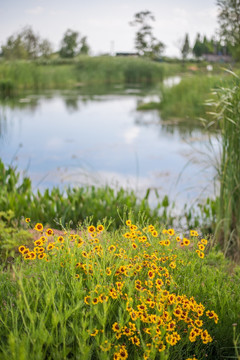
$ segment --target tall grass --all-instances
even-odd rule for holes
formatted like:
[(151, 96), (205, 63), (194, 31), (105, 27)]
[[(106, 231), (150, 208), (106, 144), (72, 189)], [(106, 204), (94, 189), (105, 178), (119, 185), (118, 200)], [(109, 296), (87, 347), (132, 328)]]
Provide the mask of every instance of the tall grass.
[(171, 119), (178, 120), (183, 120), (198, 121), (198, 118), (202, 117), (206, 117), (206, 110), (205, 101), (208, 100), (213, 88), (221, 87), (227, 80), (227, 76), (215, 75), (209, 75), (205, 73), (199, 74), (199, 73), (191, 76), (187, 75), (183, 76), (180, 83), (171, 87), (167, 87), (162, 84), (160, 90), (160, 102), (156, 103), (149, 103), (143, 104), (138, 107), (139, 110), (145, 110), (156, 109), (160, 110), (162, 119), (165, 120)]
[(108, 222), (94, 226), (87, 222), (74, 233), (69, 229), (62, 235), (54, 235), (52, 229), (47, 229), (40, 223), (33, 225), (38, 238), (32, 244), (18, 243), (23, 261), (18, 258), (10, 271), (0, 271), (0, 359), (5, 360), (60, 360), (64, 359), (95, 360), (123, 359), (139, 360), (151, 358), (156, 360), (219, 359), (222, 347), (233, 347), (233, 330), (231, 325), (237, 321), (239, 305), (238, 288), (240, 272), (237, 268), (229, 276), (228, 265), (222, 256), (210, 251), (208, 241), (200, 237), (197, 232), (191, 231), (180, 237), (173, 230), (151, 225), (139, 217), (137, 224), (133, 224), (130, 219), (124, 217), (121, 229), (116, 232), (107, 231)]
[(59, 227), (58, 222), (60, 218), (63, 224), (69, 223), (69, 220), (74, 227), (88, 217), (92, 217), (93, 221), (101, 220), (106, 217), (114, 219), (113, 227), (117, 228), (121, 225), (121, 220), (118, 214), (123, 212), (125, 207), (131, 209), (135, 212), (143, 211), (149, 220), (154, 221), (161, 219), (163, 223), (170, 225), (172, 219), (169, 213), (170, 204), (167, 197), (163, 198), (153, 210), (150, 206), (148, 200), (151, 191), (150, 188), (142, 199), (138, 198), (132, 190), (126, 190), (122, 188), (114, 189), (108, 186), (98, 188), (93, 186), (83, 187), (68, 188), (63, 191), (56, 187), (51, 190), (33, 192), (30, 178), (21, 175), (16, 169), (10, 166), (6, 168), (0, 160), (0, 209), (6, 212), (10, 210), (14, 212), (16, 218), (20, 224), (21, 217), (31, 217), (33, 221), (41, 221), (55, 227)]
[(218, 239), (226, 254), (230, 254), (235, 258), (239, 260), (240, 256), (240, 78), (235, 74), (233, 74), (235, 78), (234, 86), (230, 88), (222, 88), (216, 91), (217, 101), (211, 103), (215, 108), (215, 112), (212, 113), (214, 122), (217, 124), (221, 131), (222, 141), (222, 147), (221, 162), (219, 168), (220, 192), (218, 204), (217, 220), (218, 226), (216, 230)]
[(229, 275), (226, 262), (221, 255), (209, 251), (208, 241), (200, 237), (197, 232), (191, 231), (181, 236), (175, 234), (173, 229), (165, 229), (145, 223), (140, 216), (137, 223), (133, 224), (130, 219), (124, 218), (120, 231), (114, 232), (107, 230), (108, 222), (94, 226), (87, 222), (74, 233), (68, 229), (62, 236), (54, 235), (52, 229), (46, 229), (40, 222), (33, 227), (38, 235), (33, 244), (20, 244), (19, 248), (23, 261), (18, 258), (10, 271), (0, 271), (0, 359), (5, 360), (60, 360), (64, 359), (85, 360), (140, 360), (149, 358), (159, 360), (220, 359), (221, 347), (233, 347), (233, 333), (232, 324), (237, 321), (239, 306), (238, 288), (240, 272), (237, 268)]
[(5, 96), (18, 95), (24, 90), (32, 90), (36, 91), (40, 89), (67, 88), (71, 88), (84, 85), (95, 84), (105, 84), (120, 83), (124, 84), (135, 83), (141, 83), (150, 84), (161, 81), (165, 75), (176, 73), (180, 69), (179, 65), (169, 64), (163, 64), (140, 58), (127, 58), (103, 56), (97, 57), (80, 57), (71, 61), (62, 61), (58, 60), (52, 61), (26, 61), (4, 62), (0, 62), (0, 96)]

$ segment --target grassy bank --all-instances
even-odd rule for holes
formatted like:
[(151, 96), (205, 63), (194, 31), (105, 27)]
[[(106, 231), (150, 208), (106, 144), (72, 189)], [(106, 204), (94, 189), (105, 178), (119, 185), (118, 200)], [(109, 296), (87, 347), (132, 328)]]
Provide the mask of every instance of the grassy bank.
[(18, 220), (18, 224), (20, 224), (21, 217), (31, 217), (33, 221), (40, 221), (59, 228), (60, 226), (57, 222), (61, 219), (62, 223), (66, 225), (71, 221), (71, 225), (76, 227), (78, 223), (83, 222), (87, 217), (91, 217), (93, 221), (102, 220), (106, 217), (113, 219), (113, 227), (118, 228), (122, 223), (119, 213), (124, 213), (124, 207), (133, 209), (134, 213), (143, 212), (150, 221), (156, 221), (161, 219), (163, 223), (172, 221), (168, 210), (170, 206), (167, 196), (160, 200), (157, 207), (153, 209), (150, 206), (148, 200), (151, 190), (147, 190), (145, 197), (140, 199), (135, 195), (134, 191), (121, 188), (115, 190), (108, 186), (99, 188), (92, 186), (87, 187), (69, 188), (62, 192), (57, 186), (51, 190), (33, 192), (30, 178), (21, 176), (19, 172), (13, 167), (6, 167), (0, 160), (0, 209), (6, 212), (10, 210), (14, 212), (14, 218)]
[(26, 90), (36, 91), (42, 89), (57, 89), (78, 87), (83, 85), (98, 84), (108, 84), (119, 83), (123, 84), (140, 83), (151, 84), (157, 82), (162, 81), (163, 77), (177, 72), (180, 68), (180, 64), (163, 64), (140, 58), (128, 58), (101, 56), (103, 57), (81, 57), (77, 59), (69, 61), (58, 60), (54, 61), (42, 62), (32, 61), (0, 62), (0, 96), (9, 96), (18, 95), (21, 91)]
[(187, 360), (220, 359), (226, 346), (228, 356), (234, 356), (234, 331), (233, 325), (239, 322), (239, 299), (238, 292), (240, 277), (240, 269), (225, 261), (223, 256), (210, 249), (212, 244), (193, 231), (181, 235), (175, 234), (173, 229), (166, 229), (146, 223), (140, 217), (135, 226), (127, 217), (118, 232), (107, 231), (108, 222), (94, 226), (90, 223), (85, 222), (83, 227), (79, 227), (76, 234), (69, 230), (62, 236), (54, 235), (51, 228), (46, 228), (40, 223), (31, 225), (38, 236), (34, 243), (20, 243), (18, 255), (11, 269), (0, 272), (0, 355), (1, 359), (22, 360), (73, 359), (89, 360), (130, 359)]
[(240, 259), (240, 182), (239, 178), (240, 168), (240, 126), (239, 119), (240, 111), (239, 107), (240, 101), (240, 78), (236, 74), (232, 74), (233, 86), (230, 88), (221, 88), (216, 93), (216, 100), (211, 104), (214, 110), (212, 114), (213, 124), (220, 129), (222, 136), (222, 141), (221, 162), (218, 167), (218, 172), (220, 183), (220, 191), (217, 215), (217, 222), (218, 226), (216, 230), (219, 243), (223, 246), (224, 252), (238, 260)]
[(160, 110), (162, 119), (180, 119), (196, 121), (201, 117), (206, 117), (206, 112), (211, 111), (211, 108), (206, 106), (205, 102), (211, 98), (212, 98), (212, 90), (226, 85), (232, 82), (232, 78), (223, 72), (217, 75), (197, 74), (189, 76), (184, 76), (179, 84), (171, 87), (162, 86), (160, 91), (161, 95), (160, 94), (161, 101), (143, 104), (138, 107), (138, 110), (145, 110), (156, 109)]

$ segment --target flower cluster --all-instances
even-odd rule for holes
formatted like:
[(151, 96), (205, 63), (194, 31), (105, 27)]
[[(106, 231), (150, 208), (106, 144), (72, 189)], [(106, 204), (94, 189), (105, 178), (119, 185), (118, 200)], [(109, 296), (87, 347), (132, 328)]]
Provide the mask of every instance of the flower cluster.
[[(213, 339), (206, 328), (208, 321), (218, 322), (218, 315), (212, 310), (205, 309), (203, 303), (198, 303), (194, 297), (181, 294), (175, 277), (178, 268), (185, 265), (181, 255), (186, 253), (183, 248), (187, 249), (194, 256), (194, 246), (198, 246), (196, 253), (202, 260), (207, 243), (206, 239), (199, 240), (199, 236), (196, 231), (190, 230), (190, 238), (176, 235), (174, 229), (164, 229), (159, 231), (152, 225), (142, 228), (127, 220), (123, 235), (114, 237), (108, 235), (102, 224), (95, 226), (91, 225), (85, 230), (75, 234), (65, 232), (62, 236), (55, 236), (53, 230), (49, 228), (44, 231), (42, 224), (38, 223), (34, 227), (41, 235), (34, 243), (33, 250), (22, 245), (18, 248), (25, 260), (35, 260), (58, 261), (60, 268), (74, 269), (72, 274), (85, 290), (83, 301), (88, 310), (95, 315), (95, 326), (88, 329), (89, 338), (94, 339), (99, 347), (99, 351), (109, 352), (114, 360), (127, 359), (131, 351), (137, 351), (143, 359), (155, 359), (159, 353), (165, 355), (167, 360), (170, 349), (186, 339), (191, 343), (196, 343), (201, 346), (211, 343)], [(113, 309), (121, 309), (120, 312)]]

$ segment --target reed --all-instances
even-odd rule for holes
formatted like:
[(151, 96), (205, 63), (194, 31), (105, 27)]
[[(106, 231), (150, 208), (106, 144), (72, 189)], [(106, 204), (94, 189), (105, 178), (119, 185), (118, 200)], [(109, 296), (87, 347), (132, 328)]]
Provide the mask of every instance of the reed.
[(232, 256), (238, 261), (240, 257), (240, 180), (239, 176), (240, 172), (240, 92), (240, 79), (236, 74), (232, 73), (234, 77), (234, 86), (222, 88), (215, 92), (217, 100), (210, 104), (216, 108), (212, 114), (213, 118), (213, 122), (217, 124), (221, 132), (221, 162), (217, 169), (220, 183), (220, 191), (218, 204), (216, 236), (219, 242), (223, 248), (225, 253)]
[(162, 84), (160, 90), (160, 101), (150, 103), (142, 104), (141, 103), (137, 110), (145, 110), (156, 109), (160, 110), (162, 119), (165, 120), (171, 119), (178, 120), (198, 121), (198, 118), (206, 116), (206, 109), (205, 102), (209, 97), (213, 88), (221, 87), (227, 81), (228, 77), (218, 74), (212, 75), (198, 73), (194, 75), (184, 75), (180, 83), (171, 87), (167, 87)]
[(72, 88), (92, 84), (106, 84), (119, 83), (123, 84), (138, 83), (151, 84), (157, 82), (162, 81), (163, 77), (179, 71), (180, 67), (178, 64), (163, 64), (140, 58), (128, 58), (118, 57), (101, 56), (97, 57), (82, 57), (69, 61), (64, 60), (42, 61), (24, 61), (0, 62), (0, 96), (2, 97), (19, 95), (23, 90), (30, 90), (35, 91), (43, 89), (53, 89)]

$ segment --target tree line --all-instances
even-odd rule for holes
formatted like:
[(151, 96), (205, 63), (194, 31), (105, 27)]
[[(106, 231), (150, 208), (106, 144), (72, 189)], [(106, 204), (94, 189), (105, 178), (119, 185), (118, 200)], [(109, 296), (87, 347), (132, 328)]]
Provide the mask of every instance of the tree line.
[[(188, 34), (186, 34), (184, 39), (180, 43), (180, 49), (183, 61), (191, 54), (200, 59), (204, 54), (225, 55), (231, 55), (240, 61), (240, 0), (215, 0), (218, 7), (218, 18), (219, 28), (216, 35), (209, 39), (205, 36), (197, 34), (195, 42), (191, 48)], [(1, 48), (3, 57), (7, 59), (34, 59), (40, 57), (48, 58), (52, 55), (53, 51), (52, 45), (48, 39), (41, 39), (39, 35), (34, 32), (31, 27), (26, 27), (20, 32), (10, 36)], [(148, 57), (154, 60), (159, 59), (162, 55), (166, 46), (154, 36), (152, 24), (155, 18), (151, 11), (146, 10), (135, 13), (130, 25), (136, 28), (135, 40), (135, 48), (140, 56)], [(90, 51), (86, 36), (80, 36), (79, 32), (68, 29), (63, 36), (58, 53), (60, 57), (67, 58), (72, 58), (80, 54), (88, 55)]]
[[(2, 56), (7, 59), (35, 59), (41, 57), (46, 58), (50, 58), (53, 53), (53, 47), (51, 43), (48, 39), (42, 39), (37, 33), (36, 34), (30, 26), (25, 27), (19, 32), (8, 37), (5, 44), (1, 48), (2, 52)], [(90, 48), (87, 42), (87, 36), (80, 36), (79, 32), (68, 29), (64, 34), (60, 44), (60, 48), (58, 52), (60, 57), (67, 58), (72, 58), (79, 54), (88, 55)]]

